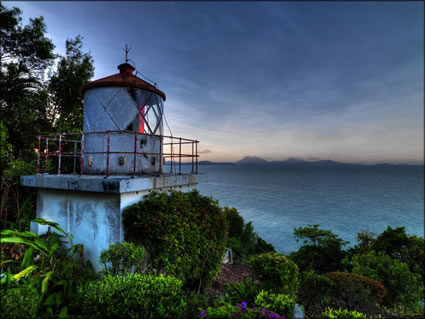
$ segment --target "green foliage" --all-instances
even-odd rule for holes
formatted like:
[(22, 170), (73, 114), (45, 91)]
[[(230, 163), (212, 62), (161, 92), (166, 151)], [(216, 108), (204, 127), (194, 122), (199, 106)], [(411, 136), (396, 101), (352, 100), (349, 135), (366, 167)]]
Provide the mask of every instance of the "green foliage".
[(16, 8), (9, 9), (0, 4), (0, 35), (0, 116), (3, 120), (8, 133), (8, 142), (13, 146), (11, 159), (30, 160), (35, 143), (34, 136), (41, 130), (49, 128), (49, 122), (47, 118), (47, 93), (43, 81), (44, 73), (46, 69), (53, 61), (54, 56), (53, 52), (54, 46), (49, 38), (45, 38), (46, 28), (42, 17), (30, 19), (29, 24), (24, 26), (21, 23), (21, 11)]
[(420, 303), (423, 291), (423, 285), (421, 275), (410, 272), (408, 265), (396, 259), (394, 259), (382, 252), (377, 253), (373, 250), (367, 254), (363, 254), (355, 255), (352, 260), (353, 266), (353, 273), (364, 275), (383, 283), (387, 290), (387, 294), (384, 298), (384, 304), (388, 307), (396, 307), (399, 305), (415, 308)]
[(286, 319), (292, 319), (294, 316), (295, 304), (295, 300), (291, 296), (282, 294), (275, 294), (264, 291), (262, 291), (255, 297), (254, 305), (258, 308), (264, 308), (268, 310), (285, 316)]
[(235, 304), (240, 303), (244, 301), (250, 304), (253, 303), (259, 291), (259, 287), (253, 283), (251, 279), (247, 278), (244, 278), (242, 283), (228, 283), (226, 286), (226, 295), (224, 299), (227, 303), (231, 304)]
[[(3, 222), (4, 229), (9, 222), (17, 225), (19, 229), (28, 229), (29, 225), (21, 221), (23, 215), (34, 217), (33, 213), (23, 212), (19, 208), (28, 197), (35, 203), (35, 191), (31, 189), (24, 190), (19, 185), (19, 180), (13, 176), (35, 173), (35, 169), (37, 141), (35, 136), (43, 134), (49, 134), (66, 130), (80, 130), (82, 121), (82, 94), (80, 90), (93, 74), (93, 61), (90, 54), (81, 52), (82, 38), (78, 36), (73, 40), (66, 40), (66, 56), (61, 58), (56, 71), (52, 71), (54, 60), (61, 57), (54, 53), (54, 46), (51, 40), (46, 37), (47, 31), (43, 17), (29, 19), (29, 24), (23, 25), (21, 16), (22, 12), (17, 8), (7, 8), (0, 2), (0, 156), (0, 218)], [(53, 166), (49, 163), (48, 171)], [(63, 168), (68, 164), (64, 161)]]
[(38, 310), (37, 305), (37, 301), (39, 297), (37, 290), (31, 287), (21, 287), (19, 288), (14, 288), (10, 289), (5, 293), (0, 295), (0, 319), (5, 319), (38, 318), (37, 314)]
[(333, 283), (332, 288), (328, 291), (331, 298), (331, 303), (333, 307), (341, 307), (346, 308), (349, 310), (355, 310), (370, 313), (379, 313), (379, 309), (376, 304), (383, 302), (382, 301), (387, 292), (385, 288), (381, 282), (373, 280), (368, 277), (352, 273), (342, 272), (334, 272), (325, 274)]
[(373, 241), (371, 245), (371, 250), (375, 250), (377, 252), (383, 252), (394, 259), (397, 259), (409, 265), (410, 271), (420, 274), (424, 277), (425, 258), (424, 245), (424, 238), (421, 238), (414, 235), (407, 235), (404, 227), (391, 228), (389, 225), (388, 228)]
[[(74, 290), (74, 285), (89, 279), (93, 278), (93, 272), (89, 264), (85, 264), (82, 259), (84, 248), (81, 244), (74, 245), (72, 235), (66, 233), (61, 229), (57, 223), (40, 219), (32, 220), (42, 225), (46, 225), (55, 230), (55, 232), (50, 232), (42, 236), (27, 231), (9, 230), (2, 230), (0, 243), (9, 243), (21, 244), (27, 247), (25, 254), (18, 267), (17, 265), (18, 272), (12, 276), (11, 280), (14, 286), (20, 289), (27, 287), (34, 287), (38, 292), (40, 297), (37, 306), (40, 312), (46, 315), (46, 317), (66, 316), (69, 302), (72, 298)], [(5, 291), (9, 290), (10, 284), (2, 282), (1, 289)], [(69, 248), (63, 246), (67, 241)]]
[(296, 263), (301, 271), (308, 271), (312, 270), (321, 274), (334, 271), (341, 270), (343, 267), (341, 262), (345, 256), (345, 253), (341, 247), (349, 243), (340, 238), (329, 230), (325, 230), (319, 229), (319, 225), (307, 225), (309, 226), (296, 228), (294, 230), (294, 234), (298, 241), (303, 240), (304, 245), (297, 251), (290, 254), (290, 258)]
[(145, 255), (144, 247), (137, 247), (135, 244), (126, 242), (122, 243), (118, 243), (116, 244), (112, 243), (107, 250), (102, 250), (100, 257), (100, 261), (104, 266), (104, 273), (114, 275), (120, 275), (122, 276), (128, 273), (139, 273), (143, 271), (143, 263)]
[(296, 296), (299, 286), (299, 271), (297, 265), (285, 256), (278, 253), (271, 252), (257, 255), (250, 258), (249, 263), (258, 276), (262, 283), (262, 286), (267, 290), (272, 290), (273, 292), (287, 294), (294, 298)]
[(350, 311), (346, 309), (340, 309), (342, 308), (337, 309), (328, 308), (326, 311), (321, 314), (320, 319), (367, 319), (367, 317), (365, 314), (355, 311)]
[(185, 300), (187, 305), (186, 306), (186, 310), (184, 318), (191, 319), (199, 317), (199, 313), (204, 309), (208, 307), (209, 303), (210, 296), (206, 293), (200, 293), (196, 291), (187, 291), (186, 293)]
[(182, 289), (182, 282), (171, 276), (164, 277), (163, 275), (158, 276), (139, 274), (136, 274), (122, 277), (107, 275), (101, 280), (89, 282), (83, 285), (78, 288), (78, 295), (73, 306), (73, 312), (91, 318), (182, 318), (186, 308), (186, 304), (184, 300), (184, 293)]
[(267, 252), (274, 252), (275, 250), (272, 244), (268, 243), (259, 236), (254, 230), (252, 222), (245, 224), (242, 216), (240, 216), (236, 208), (232, 208), (224, 207), (224, 213), (229, 223), (228, 233), (230, 234), (226, 246), (231, 248), (235, 254), (236, 260), (239, 259), (243, 261), (249, 256), (256, 254)]
[(207, 318), (216, 319), (229, 318), (233, 318), (235, 313), (239, 311), (238, 307), (231, 304), (225, 303), (222, 304), (216, 307), (209, 307), (200, 314), (200, 317)]
[(148, 252), (150, 268), (159, 273), (165, 272), (178, 278), (183, 281), (185, 287), (199, 290), (209, 285), (218, 272), (226, 246), (228, 224), (222, 210), (215, 201), (208, 197), (200, 195), (198, 191), (184, 193), (171, 190), (169, 193), (161, 193), (153, 192), (147, 196), (140, 202), (124, 209), (123, 214), (123, 220), (126, 241), (130, 241), (144, 246)]
[(229, 233), (229, 238), (236, 238), (240, 239), (242, 237), (244, 230), (245, 225), (243, 217), (239, 215), (239, 214), (236, 208), (234, 208), (224, 207), (223, 211), (229, 223), (228, 231)]
[(49, 88), (52, 94), (51, 96), (53, 109), (51, 110), (56, 114), (58, 114), (55, 125), (59, 132), (72, 132), (81, 131), (83, 119), (83, 98), (82, 89), (85, 84), (87, 84), (94, 74), (93, 59), (89, 53), (82, 53), (82, 37), (78, 36), (74, 39), (66, 39), (66, 56), (59, 61), (56, 73), (51, 78)]
[(325, 275), (318, 274), (313, 271), (303, 272), (298, 296), (299, 300), (299, 303), (303, 305), (305, 309), (305, 312), (311, 316), (316, 316), (322, 312), (329, 305), (330, 301), (330, 293), (333, 286), (333, 281)]
[(246, 302), (242, 302), (242, 303), (234, 306), (227, 303), (223, 303), (216, 307), (209, 307), (205, 310), (204, 310), (198, 315), (202, 318), (215, 318), (219, 319), (228, 318), (234, 318), (253, 319), (266, 318), (285, 319), (285, 317), (278, 314), (272, 312), (267, 309), (263, 308), (260, 309), (256, 307), (250, 308), (248, 307)]

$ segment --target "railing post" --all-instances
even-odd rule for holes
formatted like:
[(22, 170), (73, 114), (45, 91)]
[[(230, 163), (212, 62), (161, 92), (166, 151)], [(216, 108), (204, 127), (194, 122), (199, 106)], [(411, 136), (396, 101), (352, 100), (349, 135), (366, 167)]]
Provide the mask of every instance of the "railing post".
[(50, 139), (46, 138), (46, 142), (45, 146), (46, 144), (45, 153), (45, 174), (47, 174), (47, 170), (48, 158), (48, 140)]
[(196, 141), (196, 174), (198, 174), (198, 142), (200, 141)]
[(194, 171), (194, 143), (193, 140), (191, 144), (192, 148), (192, 152), (191, 156), (192, 154), (191, 158), (192, 164), (192, 168), (191, 172), (193, 175)]
[(74, 141), (74, 154), (73, 169), (73, 173), (76, 173), (76, 149), (77, 151), (76, 146), (76, 141)]
[(159, 172), (161, 176), (162, 174), (162, 170), (163, 154), (163, 135), (160, 135), (160, 146), (159, 163)]
[(134, 136), (134, 159), (133, 172), (133, 176), (136, 176), (136, 160), (137, 144), (137, 134), (135, 131)]
[(173, 149), (173, 139), (175, 138), (171, 137), (171, 146), (170, 151), (171, 165), (171, 169), (170, 173), (173, 173), (173, 162), (174, 158)]
[(81, 142), (81, 152), (80, 165), (81, 175), (83, 175), (84, 161), (84, 132), (82, 133)]
[(182, 146), (181, 142), (181, 138), (179, 138), (179, 175), (181, 175), (181, 144)]
[(108, 130), (107, 135), (107, 160), (106, 177), (110, 176), (109, 175), (109, 161), (110, 153), (109, 155), (110, 151), (110, 134)]
[(37, 162), (37, 175), (40, 175), (40, 160), (41, 144), (41, 138), (42, 137), (38, 136), (38, 145)]
[(62, 174), (61, 173), (61, 146), (62, 138), (62, 134), (59, 134), (59, 146), (58, 163), (58, 175)]

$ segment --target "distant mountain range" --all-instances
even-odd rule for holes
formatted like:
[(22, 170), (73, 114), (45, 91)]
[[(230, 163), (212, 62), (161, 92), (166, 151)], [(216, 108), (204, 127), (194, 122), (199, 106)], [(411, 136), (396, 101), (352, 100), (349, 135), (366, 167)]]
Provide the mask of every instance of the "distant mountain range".
[(299, 167), (335, 167), (358, 166), (424, 166), (419, 164), (415, 165), (409, 164), (357, 164), (343, 163), (331, 160), (324, 160), (308, 161), (294, 158), (290, 158), (285, 160), (277, 161), (271, 161), (264, 159), (260, 157), (252, 156), (247, 156), (242, 159), (234, 163), (230, 162), (222, 162), (200, 161), (197, 165), (256, 165), (254, 166), (264, 165)]

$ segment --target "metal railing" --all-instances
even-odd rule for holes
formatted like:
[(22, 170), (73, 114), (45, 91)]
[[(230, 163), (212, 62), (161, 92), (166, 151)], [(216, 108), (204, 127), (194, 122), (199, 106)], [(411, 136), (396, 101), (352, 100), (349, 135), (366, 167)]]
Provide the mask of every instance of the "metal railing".
[[(40, 175), (43, 169), (45, 175), (55, 167), (51, 163), (51, 158), (57, 158), (57, 175), (63, 174), (63, 160), (66, 158), (72, 158), (72, 173), (76, 174), (79, 165), (79, 174), (84, 175), (84, 157), (90, 155), (100, 155), (102, 154), (106, 156), (106, 169), (105, 176), (110, 176), (110, 155), (115, 154), (125, 154), (129, 155), (133, 154), (133, 171), (129, 173), (135, 176), (138, 174), (136, 162), (137, 156), (144, 156), (151, 155), (159, 158), (159, 169), (158, 173), (162, 175), (164, 172), (164, 166), (166, 162), (170, 164), (170, 170), (168, 173), (182, 174), (182, 165), (191, 165), (191, 174), (198, 174), (198, 145), (199, 141), (186, 138), (142, 133), (131, 131), (101, 131), (99, 132), (61, 133), (50, 135), (41, 135), (37, 137), (38, 141), (38, 148), (35, 150), (37, 154), (37, 175)], [(130, 152), (121, 150), (111, 150), (111, 133), (124, 133), (134, 135), (134, 150)], [(85, 151), (84, 146), (85, 142), (85, 138), (92, 134), (107, 134), (107, 147), (106, 151)], [(159, 152), (143, 152), (137, 151), (137, 140), (138, 136), (154, 136), (159, 138), (160, 143), (159, 148)], [(44, 160), (44, 167), (42, 170), (42, 160)], [(64, 170), (69, 170), (69, 162), (68, 167)]]

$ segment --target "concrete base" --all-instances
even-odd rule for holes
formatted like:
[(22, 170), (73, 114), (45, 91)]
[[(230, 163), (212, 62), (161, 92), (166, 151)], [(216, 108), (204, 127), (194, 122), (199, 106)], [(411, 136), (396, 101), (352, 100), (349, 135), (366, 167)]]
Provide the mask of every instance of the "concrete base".
[[(102, 270), (104, 266), (99, 263), (99, 259), (101, 251), (108, 248), (110, 244), (125, 240), (122, 222), (122, 212), (124, 208), (138, 202), (153, 190), (160, 191), (166, 191), (173, 189), (188, 191), (196, 188), (198, 182), (207, 178), (206, 174), (186, 174), (184, 175), (172, 175), (157, 177), (150, 176), (133, 178), (125, 177), (116, 177), (106, 178), (99, 176), (81, 176), (65, 175), (61, 176), (51, 175), (44, 175), (22, 176), (20, 181), (23, 185), (38, 188), (36, 217), (57, 222), (67, 232), (73, 235), (74, 243), (84, 244), (84, 257), (92, 263), (96, 271)], [(43, 226), (32, 222), (31, 231), (40, 235), (48, 231), (48, 226)]]

